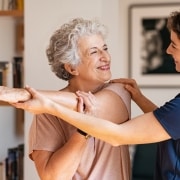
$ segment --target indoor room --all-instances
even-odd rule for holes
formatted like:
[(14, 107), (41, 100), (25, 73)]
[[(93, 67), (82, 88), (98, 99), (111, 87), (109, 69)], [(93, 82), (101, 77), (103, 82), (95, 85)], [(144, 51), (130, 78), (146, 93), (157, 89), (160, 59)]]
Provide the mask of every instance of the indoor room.
[[(171, 2), (171, 0), (153, 0), (149, 1), (145, 0), (79, 0), (48, 0), (44, 1), (28, 0), (19, 0), (14, 1), (6, 0), (0, 0), (0, 41), (1, 39), (0, 48), (0, 86), (5, 86), (19, 88), (23, 88), (28, 85), (36, 89), (53, 90), (58, 90), (66, 86), (67, 82), (61, 80), (56, 76), (52, 72), (47, 60), (46, 51), (50, 38), (54, 31), (66, 22), (74, 18), (81, 17), (85, 19), (91, 19), (96, 18), (108, 28), (107, 42), (111, 59), (111, 69), (112, 75), (111, 79), (124, 78), (135, 78), (143, 94), (153, 101), (157, 106), (161, 106), (166, 102), (175, 97), (179, 92), (179, 81), (175, 70), (172, 64), (163, 64), (162, 60), (168, 58), (165, 51), (170, 41), (166, 25), (167, 18), (171, 11), (180, 10), (180, 1)], [(0, 180), (5, 180), (6, 173), (5, 168), (6, 161), (10, 153), (17, 151), (21, 155), (18, 161), (21, 174), (16, 180), (36, 180), (40, 179), (36, 170), (34, 163), (29, 157), (28, 133), (33, 119), (33, 114), (13, 107), (6, 102), (0, 101), (0, 137)], [(130, 146), (131, 163), (133, 176), (131, 180), (152, 180), (155, 163), (156, 153), (156, 143), (154, 144)], [(151, 43), (154, 43), (153, 47), (160, 48), (160, 59), (148, 59), (146, 50)], [(139, 115), (143, 113), (139, 107), (131, 100), (131, 118)], [(166, 33), (167, 40), (162, 33)], [(161, 69), (158, 67), (165, 65)], [(173, 62), (172, 60), (167, 62)]]

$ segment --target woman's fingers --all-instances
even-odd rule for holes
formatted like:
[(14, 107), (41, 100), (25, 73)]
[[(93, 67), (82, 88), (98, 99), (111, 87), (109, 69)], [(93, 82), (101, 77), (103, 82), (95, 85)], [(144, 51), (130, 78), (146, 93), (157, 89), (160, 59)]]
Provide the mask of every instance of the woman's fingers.
[[(77, 92), (76, 93), (80, 99), (81, 97), (83, 102), (83, 106), (82, 107), (82, 103), (81, 106), (78, 108), (82, 108), (83, 107), (83, 112), (87, 114), (95, 115), (96, 113), (96, 105), (95, 96), (90, 92), (86, 93), (86, 92), (79, 91)], [(82, 109), (81, 110), (82, 112)]]

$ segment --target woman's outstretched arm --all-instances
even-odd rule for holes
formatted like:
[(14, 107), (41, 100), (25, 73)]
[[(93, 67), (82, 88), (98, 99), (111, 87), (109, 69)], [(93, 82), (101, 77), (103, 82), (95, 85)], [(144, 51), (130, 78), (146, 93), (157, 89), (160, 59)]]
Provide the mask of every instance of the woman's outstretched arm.
[[(62, 91), (54, 90), (36, 90), (52, 100), (58, 103), (60, 103), (65, 106), (71, 109), (76, 110), (77, 110), (77, 97), (75, 93), (66, 92)], [(29, 100), (30, 98), (31, 100), (31, 94), (24, 88), (11, 88), (3, 86), (0, 86), (0, 101), (4, 101), (10, 103), (10, 104), (20, 102), (24, 102)]]

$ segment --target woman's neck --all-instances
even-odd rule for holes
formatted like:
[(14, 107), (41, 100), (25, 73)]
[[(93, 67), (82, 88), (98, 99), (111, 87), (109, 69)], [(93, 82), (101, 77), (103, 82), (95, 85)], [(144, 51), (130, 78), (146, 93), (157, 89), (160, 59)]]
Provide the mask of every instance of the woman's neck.
[(75, 92), (79, 90), (82, 91), (87, 92), (91, 91), (89, 92), (95, 93), (102, 89), (107, 83), (103, 83), (95, 84), (94, 85), (91, 83), (84, 83), (86, 84), (82, 83), (79, 83), (71, 81), (69, 81), (69, 83), (67, 87), (66, 88), (67, 91), (71, 92)]

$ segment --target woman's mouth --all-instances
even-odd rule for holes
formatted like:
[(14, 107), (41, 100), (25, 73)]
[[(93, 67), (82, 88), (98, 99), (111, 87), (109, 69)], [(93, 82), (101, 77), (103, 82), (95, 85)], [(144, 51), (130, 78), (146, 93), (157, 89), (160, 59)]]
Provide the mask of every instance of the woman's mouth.
[(105, 65), (98, 67), (98, 69), (103, 70), (109, 70), (110, 68), (109, 64), (107, 65)]

